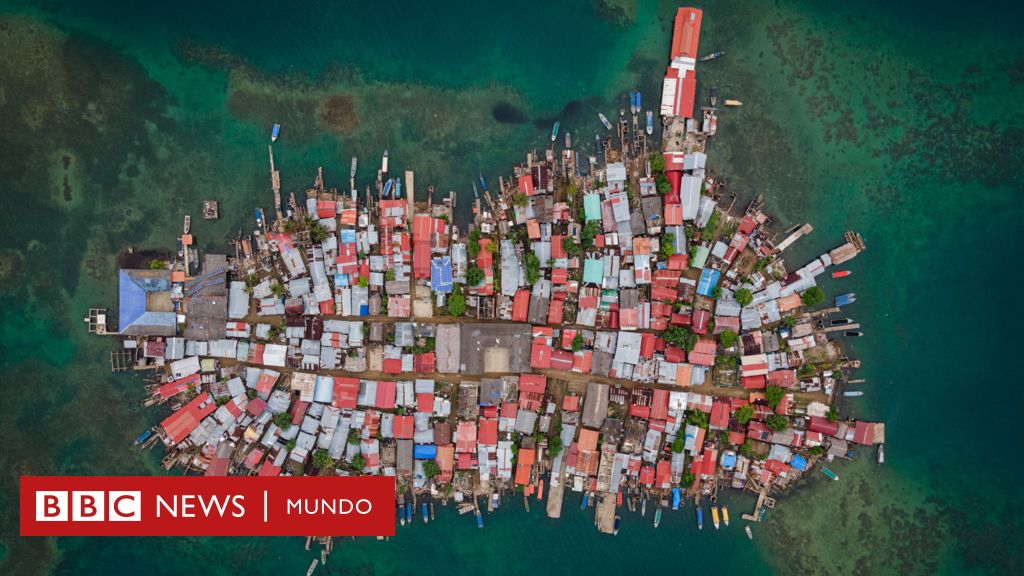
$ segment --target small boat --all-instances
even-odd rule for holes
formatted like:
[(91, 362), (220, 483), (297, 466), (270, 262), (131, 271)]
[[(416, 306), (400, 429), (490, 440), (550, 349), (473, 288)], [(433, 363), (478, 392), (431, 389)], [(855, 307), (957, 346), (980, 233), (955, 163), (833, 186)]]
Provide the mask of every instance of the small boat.
[(395, 183), (395, 196), (393, 196), (397, 199), (401, 197), (401, 181), (398, 177), (394, 179)]
[(839, 481), (839, 476), (832, 471), (826, 467), (822, 467), (820, 471), (828, 477), (835, 481)]
[(653, 134), (653, 113), (650, 109), (646, 113), (646, 133), (649, 135)]
[(634, 91), (630, 91), (630, 112), (635, 115), (637, 113), (636, 92)]
[(280, 133), (280, 128), (281, 128), (280, 124), (275, 123), (272, 128), (271, 139), (272, 142), (276, 142), (278, 140)]
[(709, 116), (707, 129), (706, 130), (709, 135), (715, 135), (717, 131), (717, 116), (712, 112)]
[(609, 130), (613, 129), (611, 124), (607, 118), (603, 113), (598, 113), (598, 115), (602, 123), (605, 127), (605, 128)]
[(422, 503), (422, 510), (423, 522), (426, 524), (429, 520), (429, 507), (427, 502)]
[(831, 276), (833, 278), (841, 278), (849, 276), (852, 272), (847, 270), (842, 270), (844, 271), (837, 271), (832, 273)]
[(350, 170), (350, 179), (355, 177), (357, 169), (357, 159), (356, 157), (352, 157), (351, 161)]
[(659, 506), (656, 511), (654, 521), (654, 527), (656, 528), (659, 526), (661, 518), (662, 510), (663, 509)]
[(738, 107), (743, 106), (742, 101), (733, 99), (727, 99), (723, 102), (727, 106), (734, 107)]
[(255, 208), (255, 214), (256, 224), (258, 228), (261, 228), (263, 224), (262, 215), (261, 209), (257, 208)]
[(412, 502), (406, 502), (406, 517), (410, 524), (412, 523), (414, 517), (413, 506)]
[(703, 529), (703, 515), (702, 508), (699, 504), (696, 511), (698, 529), (701, 530)]
[(620, 516), (616, 515), (614, 519), (613, 531), (613, 535), (617, 535), (619, 530), (620, 520), (621, 520)]
[(400, 525), (404, 526), (406, 522), (405, 506), (401, 504), (397, 505), (399, 518)]
[(623, 494), (621, 489), (620, 489), (617, 494), (616, 499), (616, 506), (621, 506), (622, 504), (623, 498)]
[(849, 390), (851, 391), (846, 391), (843, 393), (844, 397), (859, 397), (863, 396), (864, 392), (855, 390)]
[(672, 492), (672, 510), (678, 510), (680, 505), (681, 497), (681, 492), (679, 488), (675, 487)]
[(840, 319), (830, 319), (830, 326), (839, 326), (849, 324), (853, 322), (853, 320), (849, 318), (844, 318)]
[(499, 508), (499, 495), (496, 491), (492, 496), (492, 505), (495, 509)]
[(539, 501), (543, 499), (544, 486), (544, 482), (542, 478), (539, 483), (539, 485), (537, 495), (537, 500)]
[(646, 497), (642, 499), (641, 506), (641, 514), (643, 518), (646, 515), (647, 499)]
[(719, 515), (719, 511), (718, 506), (713, 504), (711, 507), (712, 520), (714, 528), (718, 531), (720, 524)]
[(385, 183), (382, 190), (382, 195), (381, 193), (382, 198), (388, 198), (390, 192), (393, 185), (393, 179), (388, 179)]
[(565, 134), (565, 147), (567, 148), (571, 148), (572, 143), (571, 134), (568, 130)]
[(585, 492), (583, 496), (582, 502), (581, 505), (581, 509), (586, 509), (588, 504), (589, 499), (589, 495)]
[(879, 444), (878, 447), (877, 456), (877, 460), (878, 464), (883, 464), (884, 462), (884, 444)]
[(858, 337), (863, 336), (863, 332), (857, 331), (844, 331), (843, 334), (848, 337)]
[(482, 189), (486, 192), (488, 188), (486, 181), (484, 177), (481, 172), (478, 177), (481, 184)]
[(134, 442), (134, 445), (137, 446), (145, 442), (152, 434), (152, 430), (146, 430), (137, 437)]
[(855, 293), (848, 293), (846, 294), (840, 295), (835, 298), (835, 305), (838, 307), (842, 307), (849, 304), (856, 302), (856, 297)]
[(706, 62), (714, 60), (719, 58), (725, 55), (725, 51), (717, 51), (699, 58), (699, 62)]
[(753, 540), (752, 531), (749, 525), (746, 525), (744, 529), (748, 539)]
[(636, 103), (637, 113), (638, 113), (642, 110), (641, 99), (641, 93), (638, 89), (638, 91), (636, 91)]
[(712, 86), (709, 91), (709, 95), (711, 106), (715, 107), (717, 103), (718, 94), (718, 90), (716, 86)]
[(727, 527), (729, 526), (729, 514), (727, 506), (722, 505), (721, 509), (723, 524)]
[(478, 528), (483, 528), (484, 524), (482, 514), (478, 509), (476, 512), (476, 520)]
[(624, 91), (620, 98), (620, 117), (624, 116), (625, 115), (626, 105), (626, 99), (627, 95)]
[(381, 172), (387, 175), (388, 171), (389, 152), (386, 148), (382, 157), (382, 163)]
[(475, 181), (473, 181), (472, 184), (474, 195), (474, 199), (478, 199), (479, 197), (477, 186)]
[(305, 576), (312, 576), (319, 563), (319, 559), (314, 559), (309, 567), (307, 571), (307, 575)]
[(560, 126), (560, 122), (556, 121), (553, 126), (551, 134), (551, 141), (553, 142), (556, 140)]

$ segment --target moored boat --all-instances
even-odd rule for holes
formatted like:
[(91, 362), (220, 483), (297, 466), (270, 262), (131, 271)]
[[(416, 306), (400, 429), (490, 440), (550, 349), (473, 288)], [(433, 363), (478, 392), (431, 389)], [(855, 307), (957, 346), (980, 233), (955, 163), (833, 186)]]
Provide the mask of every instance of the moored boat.
[(599, 118), (606, 129), (610, 130), (612, 129), (612, 125), (611, 124), (607, 118), (603, 113), (598, 113)]
[(735, 107), (739, 107), (743, 105), (742, 101), (734, 99), (727, 99), (723, 102), (726, 106)]
[(275, 123), (272, 128), (271, 139), (272, 142), (276, 142), (278, 139), (280, 134), (280, 130), (281, 126), (277, 123)]
[(481, 184), (481, 186), (485, 192), (488, 190), (487, 184), (485, 179), (481, 172), (478, 176)]
[(863, 336), (863, 332), (857, 331), (845, 331), (842, 333), (846, 336), (851, 337), (858, 337)]
[(393, 183), (392, 179), (388, 179), (385, 183), (382, 190), (382, 198), (388, 198), (392, 187)]
[(539, 501), (543, 499), (544, 486), (544, 482), (542, 478), (539, 483), (537, 495), (537, 500)]
[(832, 471), (826, 467), (822, 467), (820, 471), (828, 477), (835, 481), (839, 481), (839, 476)]
[(619, 530), (620, 520), (621, 520), (620, 516), (616, 515), (614, 519), (613, 534), (613, 535), (617, 535)]
[(624, 116), (625, 115), (626, 107), (626, 100), (627, 96), (626, 92), (623, 92), (620, 98), (620, 116)]
[(474, 195), (474, 199), (478, 199), (479, 197), (477, 186), (475, 181), (473, 181), (472, 184), (473, 191)]
[(879, 444), (878, 447), (877, 456), (877, 460), (878, 464), (883, 464), (884, 462), (884, 444)]
[(661, 518), (662, 510), (663, 509), (659, 506), (656, 511), (654, 521), (654, 527), (656, 528), (659, 526)]
[(830, 320), (830, 326), (839, 326), (849, 324), (853, 322), (853, 320), (849, 318), (844, 318), (840, 319), (834, 319)]
[(259, 208), (255, 208), (255, 216), (257, 228), (261, 228), (263, 223), (261, 210)]
[(679, 488), (675, 487), (672, 492), (672, 510), (678, 510), (680, 505), (681, 497), (681, 492)]
[(350, 171), (350, 178), (354, 178), (356, 174), (357, 168), (357, 157), (353, 156), (351, 160)]
[(589, 494), (585, 492), (581, 503), (581, 509), (586, 509), (588, 502), (589, 498)]
[(134, 445), (138, 446), (146, 441), (152, 434), (152, 430), (146, 430), (137, 437), (134, 442)]
[(406, 502), (406, 517), (410, 524), (412, 523), (414, 517), (413, 506), (413, 502)]
[(650, 109), (646, 113), (646, 133), (650, 136), (653, 132), (653, 113)]
[(645, 496), (642, 500), (641, 505), (641, 514), (643, 518), (646, 515), (647, 499)]
[(712, 522), (715, 529), (718, 530), (720, 525), (719, 510), (717, 505), (713, 504), (711, 507)]
[(565, 147), (567, 148), (571, 148), (572, 144), (571, 133), (567, 131), (565, 134)]
[(382, 157), (382, 164), (381, 171), (384, 175), (388, 173), (389, 156), (389, 152), (386, 148)]
[(476, 512), (476, 520), (478, 528), (483, 528), (484, 522), (483, 524), (483, 519), (482, 514), (478, 509)]
[(616, 506), (621, 506), (623, 501), (623, 494), (621, 489), (617, 492), (616, 501)]
[(726, 51), (717, 51), (699, 58), (699, 62), (706, 62), (717, 59), (725, 55)]
[(427, 502), (422, 503), (422, 510), (423, 522), (426, 524), (429, 520), (429, 507)]
[(641, 99), (641, 93), (638, 89), (638, 91), (636, 91), (636, 103), (637, 113), (638, 113), (642, 110)]
[(405, 506), (399, 503), (398, 507), (398, 512), (400, 525), (404, 526), (406, 522)]
[(553, 126), (551, 134), (551, 141), (553, 142), (556, 140), (560, 126), (560, 122), (556, 121)]
[(835, 297), (835, 305), (838, 307), (842, 307), (852, 303), (856, 302), (856, 297), (855, 293), (848, 293)]
[(752, 531), (749, 525), (746, 525), (744, 529), (748, 539), (752, 540), (753, 536), (752, 535)]
[(832, 273), (831, 276), (833, 278), (842, 278), (850, 275), (852, 272), (847, 270), (843, 270), (841, 271), (837, 271)]
[(696, 512), (697, 526), (699, 530), (703, 530), (703, 515), (702, 508), (698, 503)]
[(721, 508), (722, 518), (724, 524), (727, 528), (729, 525), (729, 516), (728, 507), (723, 505)]
[(312, 576), (319, 563), (319, 559), (314, 559), (311, 563), (307, 571), (307, 572), (306, 576)]
[(709, 95), (711, 106), (715, 107), (717, 103), (718, 93), (718, 89), (716, 86), (712, 86), (709, 91)]
[(855, 390), (851, 390), (849, 391), (844, 391), (844, 394), (843, 392), (844, 397), (859, 397), (863, 396), (864, 392)]

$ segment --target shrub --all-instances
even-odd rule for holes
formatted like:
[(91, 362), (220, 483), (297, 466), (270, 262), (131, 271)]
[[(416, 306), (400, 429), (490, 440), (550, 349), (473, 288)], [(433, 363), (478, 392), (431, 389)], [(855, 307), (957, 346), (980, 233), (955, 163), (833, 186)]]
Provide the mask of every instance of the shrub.
[(282, 412), (274, 416), (273, 422), (283, 431), (287, 431), (292, 425), (291, 419), (291, 415), (286, 412)]
[(736, 333), (729, 329), (725, 329), (719, 336), (721, 344), (726, 348), (730, 348), (736, 343), (738, 336)]
[(825, 297), (823, 290), (815, 285), (807, 290), (801, 295), (801, 299), (805, 307), (813, 307), (824, 301)]
[(772, 431), (779, 432), (787, 429), (789, 425), (789, 421), (787, 417), (780, 415), (772, 415), (767, 418), (766, 423), (767, 427)]
[(769, 406), (774, 409), (778, 406), (785, 394), (785, 389), (778, 386), (768, 386), (765, 390), (765, 397)]
[(750, 421), (754, 414), (754, 411), (752, 406), (748, 404), (740, 407), (735, 411), (734, 416), (738, 422), (742, 424), (746, 424)]
[(745, 307), (749, 305), (753, 300), (751, 291), (746, 288), (741, 288), (736, 291), (734, 295), (736, 300), (741, 306)]

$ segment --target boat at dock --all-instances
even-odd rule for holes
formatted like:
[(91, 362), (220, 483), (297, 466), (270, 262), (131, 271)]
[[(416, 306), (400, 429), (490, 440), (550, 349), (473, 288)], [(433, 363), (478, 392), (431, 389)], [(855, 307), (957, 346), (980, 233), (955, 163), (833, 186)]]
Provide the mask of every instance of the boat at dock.
[(571, 148), (572, 143), (571, 134), (568, 130), (565, 134), (565, 147), (567, 148)]
[(625, 116), (626, 106), (626, 100), (627, 96), (626, 92), (623, 92), (620, 98), (620, 117)]
[(729, 525), (729, 516), (728, 507), (723, 505), (721, 508), (722, 518), (724, 524), (727, 528)]
[(857, 331), (844, 331), (843, 334), (848, 337), (858, 337), (863, 336), (863, 332)]
[(382, 157), (381, 172), (384, 174), (388, 174), (389, 152), (386, 148)]
[(714, 527), (717, 531), (720, 526), (720, 522), (719, 511), (718, 506), (713, 504), (711, 507), (712, 521)]
[(822, 467), (821, 472), (832, 480), (837, 481), (839, 480), (839, 476), (832, 471), (826, 467)]
[(351, 160), (350, 171), (350, 179), (355, 178), (356, 173), (357, 169), (357, 157), (353, 156)]
[(607, 118), (603, 113), (598, 113), (598, 115), (602, 123), (605, 127), (605, 128), (609, 130), (613, 129), (611, 124)]
[(849, 293), (840, 295), (835, 298), (835, 305), (838, 307), (842, 307), (855, 302), (856, 301), (856, 297), (855, 293)]
[(406, 502), (406, 517), (410, 524), (412, 523), (414, 517), (413, 504), (412, 502)]
[(841, 278), (849, 276), (853, 272), (846, 270), (842, 270), (844, 271), (837, 271), (832, 273), (831, 276), (833, 278)]
[(272, 128), (271, 139), (272, 142), (276, 142), (279, 137), (281, 128), (280, 124), (275, 123)]
[(307, 571), (307, 572), (306, 576), (312, 576), (312, 575), (316, 569), (319, 563), (319, 559), (314, 559), (311, 563)]
[(142, 432), (135, 440), (133, 445), (138, 446), (146, 442), (152, 434), (152, 429)]
[(613, 531), (613, 535), (617, 535), (618, 534), (621, 517), (617, 515), (616, 515), (614, 519)]
[(484, 525), (482, 514), (478, 509), (476, 512), (476, 519), (477, 527), (482, 529)]
[(479, 197), (477, 186), (475, 181), (473, 181), (472, 184), (473, 191), (474, 195), (474, 199), (478, 199)]
[(830, 320), (830, 326), (839, 326), (849, 324), (854, 321), (850, 318), (843, 318), (841, 319), (834, 319)]
[(397, 199), (401, 197), (401, 181), (398, 177), (394, 179), (395, 183), (395, 198)]
[(636, 92), (634, 91), (630, 91), (630, 110), (631, 114), (637, 114)]
[(877, 456), (877, 460), (878, 464), (884, 464), (884, 444), (879, 444), (878, 447)]
[(752, 540), (753, 538), (751, 527), (747, 524), (744, 529), (748, 539)]
[(544, 483), (543, 479), (541, 479), (538, 485), (538, 489), (536, 497), (538, 501), (542, 500), (543, 498), (544, 487)]
[(589, 494), (585, 492), (581, 503), (581, 509), (586, 509), (588, 504), (589, 498)]
[(263, 224), (263, 219), (262, 210), (259, 208), (255, 208), (255, 216), (257, 228), (262, 228)]
[(499, 499), (499, 494), (496, 492), (492, 494), (491, 502), (494, 509), (498, 509), (500, 500)]
[(712, 86), (709, 91), (709, 97), (712, 108), (717, 105), (718, 93), (718, 89), (716, 86)]
[(388, 179), (385, 183), (382, 190), (382, 198), (388, 198), (390, 192), (393, 185), (393, 179)]
[(429, 506), (427, 502), (422, 503), (422, 511), (423, 521), (425, 524), (428, 523), (429, 519)]
[(675, 487), (672, 492), (672, 510), (678, 510), (680, 505), (681, 497), (681, 492), (679, 488)]
[(642, 110), (641, 101), (641, 93), (638, 89), (638, 91), (636, 91), (636, 103), (637, 113), (638, 113)]
[(551, 134), (551, 141), (553, 142), (556, 140), (560, 126), (560, 122), (556, 121), (553, 126)]
[(863, 396), (864, 392), (855, 390), (851, 390), (849, 391), (845, 391), (843, 394), (844, 397), (859, 397)]
[(481, 172), (478, 176), (482, 188), (485, 192), (489, 189), (488, 188), (486, 181)]
[(656, 511), (654, 519), (654, 527), (656, 528), (659, 526), (661, 518), (662, 510), (663, 509), (659, 506)]
[(617, 493), (616, 500), (616, 506), (621, 506), (623, 501), (623, 494), (621, 488), (620, 489)]
[(703, 516), (702, 507), (699, 505), (697, 505), (696, 516), (698, 529), (701, 530), (703, 529)]
[(400, 525), (404, 526), (406, 522), (405, 506), (401, 504), (397, 505)]
[(743, 105), (742, 101), (734, 99), (726, 99), (724, 102), (725, 106), (735, 107), (739, 107)]
[(706, 62), (714, 60), (719, 58), (725, 55), (726, 51), (717, 51), (699, 58), (698, 62)]
[(646, 497), (642, 499), (641, 504), (641, 515), (643, 518), (646, 514), (647, 503), (647, 499)]
[(649, 135), (653, 134), (653, 113), (650, 109), (646, 113), (646, 133)]

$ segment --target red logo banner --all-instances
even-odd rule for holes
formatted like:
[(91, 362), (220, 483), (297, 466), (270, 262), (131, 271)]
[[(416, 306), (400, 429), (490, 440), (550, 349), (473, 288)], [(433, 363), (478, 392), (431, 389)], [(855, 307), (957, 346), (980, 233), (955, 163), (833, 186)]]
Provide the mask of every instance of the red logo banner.
[(25, 536), (392, 536), (395, 532), (395, 478), (374, 476), (358, 477), (325, 476), (305, 477), (157, 477), (135, 476), (92, 477), (72, 476), (22, 476), (20, 480), (20, 535)]

